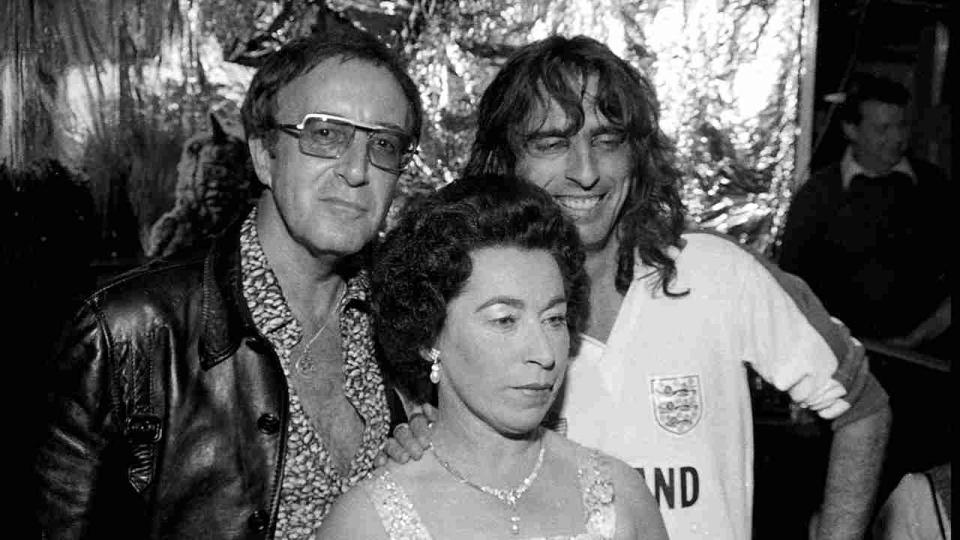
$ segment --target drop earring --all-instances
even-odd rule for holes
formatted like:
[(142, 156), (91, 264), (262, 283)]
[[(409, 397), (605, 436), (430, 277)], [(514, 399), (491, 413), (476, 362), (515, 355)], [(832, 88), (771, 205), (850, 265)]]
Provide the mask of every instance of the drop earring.
[(438, 384), (441, 378), (440, 371), (440, 352), (435, 348), (431, 348), (426, 351), (426, 357), (432, 364), (430, 369), (429, 380), (434, 384)]

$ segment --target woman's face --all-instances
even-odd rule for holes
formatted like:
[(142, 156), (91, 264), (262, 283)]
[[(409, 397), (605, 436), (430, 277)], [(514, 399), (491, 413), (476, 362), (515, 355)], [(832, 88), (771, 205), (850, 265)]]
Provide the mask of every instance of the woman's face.
[(472, 273), (460, 295), (448, 302), (445, 324), (436, 344), (441, 354), (442, 377), (438, 389), (441, 415), (462, 415), (479, 419), (500, 433), (518, 435), (528, 432), (538, 426), (561, 386), (568, 362), (570, 336), (566, 323), (566, 301), (560, 269), (550, 253), (543, 250), (525, 250), (513, 247), (490, 247), (471, 252)]

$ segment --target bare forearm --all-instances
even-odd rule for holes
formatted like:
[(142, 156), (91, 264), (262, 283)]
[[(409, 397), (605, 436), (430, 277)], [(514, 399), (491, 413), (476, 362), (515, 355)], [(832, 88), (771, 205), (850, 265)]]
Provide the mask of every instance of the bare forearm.
[(862, 539), (869, 528), (890, 429), (891, 418), (889, 408), (885, 407), (881, 411), (839, 428), (834, 434), (831, 448), (823, 503), (816, 536), (817, 540), (840, 539)]

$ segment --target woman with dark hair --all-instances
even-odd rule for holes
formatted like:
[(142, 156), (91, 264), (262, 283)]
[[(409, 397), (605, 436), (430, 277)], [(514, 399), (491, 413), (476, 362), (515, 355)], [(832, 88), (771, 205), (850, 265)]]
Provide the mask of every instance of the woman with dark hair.
[(385, 372), (418, 401), (430, 399), (434, 385), (438, 406), (430, 450), (422, 460), (400, 464), (393, 461), (339, 500), (319, 531), (319, 538), (548, 538), (552, 539), (667, 538), (656, 504), (637, 472), (622, 462), (568, 440), (540, 425), (562, 385), (569, 358), (576, 352), (587, 315), (588, 286), (577, 231), (544, 190), (509, 177), (489, 175), (463, 178), (410, 207), (384, 241), (373, 275), (376, 330), (386, 358)]

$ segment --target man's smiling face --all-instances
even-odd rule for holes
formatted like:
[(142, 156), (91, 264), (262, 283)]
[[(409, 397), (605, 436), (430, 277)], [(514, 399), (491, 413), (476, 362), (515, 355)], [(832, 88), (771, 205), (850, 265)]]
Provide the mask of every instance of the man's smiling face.
[(586, 86), (581, 104), (584, 116), (582, 128), (574, 134), (569, 133), (572, 121), (557, 102), (551, 100), (547, 109), (531, 116), (517, 149), (516, 175), (541, 187), (551, 194), (577, 226), (581, 238), (587, 250), (599, 250), (605, 246), (616, 226), (619, 215), (633, 182), (631, 148), (624, 129), (605, 118), (596, 105), (597, 77), (591, 76), (586, 79)]

